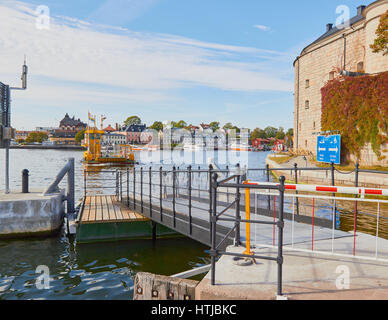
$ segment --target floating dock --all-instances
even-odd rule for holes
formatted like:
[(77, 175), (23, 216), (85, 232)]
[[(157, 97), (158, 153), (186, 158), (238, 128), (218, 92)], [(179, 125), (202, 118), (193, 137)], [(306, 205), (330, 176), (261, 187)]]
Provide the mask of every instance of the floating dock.
[(76, 243), (87, 243), (103, 241), (129, 240), (134, 239), (148, 239), (178, 236), (176, 232), (161, 225), (154, 223), (149, 219), (137, 213), (118, 202), (116, 196), (106, 195), (101, 195), (97, 196), (87, 196), (85, 197), (77, 219)]

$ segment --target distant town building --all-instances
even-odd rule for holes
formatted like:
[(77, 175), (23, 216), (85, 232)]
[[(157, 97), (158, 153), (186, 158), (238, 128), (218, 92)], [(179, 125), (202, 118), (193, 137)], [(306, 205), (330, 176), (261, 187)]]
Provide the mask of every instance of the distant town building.
[(270, 150), (269, 145), (271, 145), (273, 143), (270, 139), (266, 139), (258, 138), (253, 140), (252, 141), (252, 147), (253, 147), (260, 151)]
[(68, 114), (67, 112), (65, 116), (60, 122), (59, 127), (62, 130), (72, 131), (77, 132), (87, 128), (85, 127), (87, 127), (86, 123), (83, 123), (79, 118), (77, 119), (76, 120), (74, 115), (71, 119)]
[[(376, 37), (375, 33), (381, 17), (388, 9), (388, 0), (378, 0), (367, 6), (359, 6), (355, 17), (351, 18), (348, 25), (344, 24), (340, 27), (335, 27), (331, 24), (327, 24), (325, 33), (315, 41), (307, 46), (296, 59), (294, 63), (295, 73), (294, 130), (294, 147), (296, 152), (317, 154), (317, 136), (321, 131), (321, 116), (322, 104), (321, 89), (328, 81), (336, 78), (341, 74), (352, 72), (353, 77), (363, 73), (372, 74), (388, 71), (388, 57), (380, 53), (373, 53), (370, 47)], [(372, 152), (366, 151), (376, 160), (369, 163), (378, 162), (377, 158)]]
[(75, 119), (75, 117), (70, 118), (67, 112), (65, 116), (60, 122), (59, 125), (59, 129), (56, 129), (49, 132), (49, 141), (55, 144), (62, 145), (74, 145), (78, 144), (75, 139), (76, 134), (80, 131), (86, 129), (87, 125), (79, 119)]
[(105, 145), (111, 145), (122, 144), (126, 144), (127, 142), (127, 138), (125, 134), (117, 133), (105, 133), (102, 137), (102, 144)]
[(35, 131), (16, 131), (15, 134), (15, 140), (26, 140), (26, 139), (29, 135), (31, 133)]
[(104, 128), (103, 131), (107, 133), (111, 133), (116, 131), (118, 130), (114, 129), (109, 123), (108, 127)]
[(48, 133), (52, 132), (58, 128), (54, 127), (36, 127), (35, 130), (37, 132), (41, 132)]
[(128, 143), (136, 144), (137, 143), (141, 144), (141, 136), (142, 132), (146, 130), (146, 126), (145, 124), (137, 125), (133, 124), (124, 128), (123, 132), (127, 135), (127, 139)]

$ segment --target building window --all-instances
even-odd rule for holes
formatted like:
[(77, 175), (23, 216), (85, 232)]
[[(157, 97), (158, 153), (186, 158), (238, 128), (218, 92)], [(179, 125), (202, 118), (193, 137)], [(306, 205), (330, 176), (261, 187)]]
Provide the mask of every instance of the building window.
[(307, 148), (308, 147), (308, 143), (306, 139), (305, 141), (305, 147)]
[(359, 62), (357, 65), (357, 72), (364, 73), (364, 64), (363, 62)]
[(310, 81), (311, 80), (307, 79), (305, 85), (305, 87), (306, 89), (310, 87)]
[(310, 105), (309, 100), (306, 100), (305, 103), (305, 108), (307, 111), (310, 107)]
[(300, 132), (302, 129), (302, 124), (300, 122), (299, 127)]
[(313, 122), (313, 128), (315, 131), (316, 127), (316, 122)]
[(329, 80), (334, 80), (335, 74), (335, 72), (333, 71), (329, 73)]

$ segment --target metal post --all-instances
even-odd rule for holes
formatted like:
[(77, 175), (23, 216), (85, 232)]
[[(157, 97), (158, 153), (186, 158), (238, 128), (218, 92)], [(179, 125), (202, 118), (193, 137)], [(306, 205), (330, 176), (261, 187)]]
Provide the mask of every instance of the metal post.
[(126, 173), (127, 177), (127, 206), (129, 209), (130, 204), (129, 206), (129, 171), (128, 167)]
[(179, 173), (180, 169), (178, 165), (177, 169), (176, 178), (176, 197), (179, 198), (179, 190), (180, 186), (179, 179)]
[(157, 225), (153, 220), (152, 223), (152, 241), (154, 242), (156, 241), (157, 233)]
[[(295, 178), (295, 183), (297, 186), (298, 182), (298, 167), (297, 163), (294, 164)], [(297, 196), (296, 198), (296, 210), (298, 217), (299, 215), (299, 200)], [(296, 191), (296, 195), (298, 195), (298, 191)]]
[(25, 168), (22, 172), (22, 193), (27, 194), (25, 193), (29, 193), (29, 171), (26, 169)]
[[(359, 164), (357, 161), (355, 168), (355, 187), (357, 188), (359, 184)], [(356, 216), (358, 212), (358, 203), (359, 202), (355, 201), (355, 212)], [(356, 194), (355, 196), (356, 200), (358, 196)]]
[(163, 178), (163, 167), (160, 167), (160, 220), (163, 221), (163, 211), (162, 206), (163, 208), (162, 204), (163, 200), (163, 184), (162, 186)]
[(68, 161), (70, 165), (69, 166), (69, 170), (67, 174), (67, 213), (74, 213), (75, 209), (75, 176), (74, 178), (75, 171), (74, 162), (74, 158), (69, 158)]
[(119, 187), (120, 193), (120, 202), (122, 202), (122, 186), (123, 188), (122, 183), (122, 171), (120, 171), (119, 174), (119, 179), (120, 183)]
[(277, 293), (279, 297), (283, 295), (282, 292), (282, 282), (283, 260), (283, 240), (284, 218), (284, 201), (285, 181), (285, 177), (281, 175), (280, 179), (279, 194), (280, 192), (279, 199), (279, 210), (278, 233), (278, 286)]
[(87, 172), (88, 171), (84, 170), (84, 197), (86, 197), (87, 193), (87, 178), (86, 174), (87, 176)]
[[(331, 176), (332, 186), (335, 186), (335, 169), (333, 161), (331, 164)], [(334, 218), (336, 222), (337, 211), (336, 213), (336, 205), (334, 208), (334, 216), (335, 214)], [(333, 195), (332, 193), (334, 199), (336, 195), (334, 192)], [(335, 199), (334, 201), (334, 206), (335, 204)]]
[(188, 168), (188, 189), (189, 207), (189, 228), (190, 236), (192, 233), (192, 180), (191, 182), (192, 176), (191, 178), (192, 173), (192, 169), (191, 164)]
[[(267, 164), (266, 167), (267, 182), (270, 182), (270, 177), (269, 164)], [(271, 210), (271, 200), (270, 196), (266, 197), (269, 199), (267, 199), (268, 205), (268, 210)]]
[(173, 221), (174, 229), (176, 226), (176, 208), (175, 206), (176, 202), (176, 198), (175, 200), (176, 195), (175, 191), (176, 187), (175, 185), (176, 181), (175, 176), (176, 178), (176, 168), (174, 165), (173, 170), (173, 182), (172, 180), (173, 186)]
[(9, 194), (10, 193), (9, 182), (9, 140), (6, 140), (5, 143), (5, 194)]
[[(228, 178), (230, 174), (229, 171), (229, 167), (227, 164), (226, 169), (227, 170), (226, 177)], [(227, 203), (229, 203), (229, 188), (227, 188)]]
[(209, 196), (209, 218), (210, 232), (210, 236), (211, 238), (212, 231), (212, 227), (211, 223), (212, 215), (212, 194), (213, 190), (212, 183), (213, 182), (212, 178), (213, 170), (213, 166), (210, 164), (208, 168), (208, 172), (209, 190), (208, 188)]
[(149, 205), (150, 215), (152, 218), (152, 167), (150, 167), (149, 170)]
[(216, 245), (216, 234), (217, 212), (217, 181), (218, 175), (215, 173), (212, 178), (211, 182), (210, 183), (212, 187), (212, 192), (213, 202), (212, 215), (210, 223), (211, 225), (211, 285), (215, 286), (215, 278), (216, 258), (217, 254)]
[[(235, 224), (236, 228), (235, 235), (235, 246), (240, 246), (241, 244), (240, 231), (240, 222), (241, 218), (240, 213), (240, 201), (241, 197), (240, 188), (237, 188), (236, 191), (236, 210), (235, 217), (236, 219)], [(240, 170), (240, 166), (241, 165), (237, 164), (237, 170), (238, 174), (236, 178), (236, 182), (238, 186), (241, 182)]]
[(133, 205), (135, 211), (136, 208), (136, 169), (134, 166), (133, 171)]
[(201, 198), (201, 174), (200, 170), (201, 170), (200, 166), (198, 166), (198, 180), (199, 178), (198, 183), (198, 197), (200, 201)]
[(140, 185), (141, 189), (141, 213), (145, 212), (144, 211), (143, 198), (143, 167), (141, 167)]

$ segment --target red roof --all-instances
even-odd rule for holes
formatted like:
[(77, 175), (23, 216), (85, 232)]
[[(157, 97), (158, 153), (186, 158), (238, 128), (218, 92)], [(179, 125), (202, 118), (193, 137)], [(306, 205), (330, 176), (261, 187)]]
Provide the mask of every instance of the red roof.
[(104, 129), (103, 130), (103, 131), (112, 132), (116, 131), (111, 125), (107, 125), (109, 126)]

